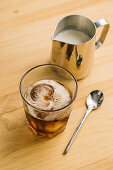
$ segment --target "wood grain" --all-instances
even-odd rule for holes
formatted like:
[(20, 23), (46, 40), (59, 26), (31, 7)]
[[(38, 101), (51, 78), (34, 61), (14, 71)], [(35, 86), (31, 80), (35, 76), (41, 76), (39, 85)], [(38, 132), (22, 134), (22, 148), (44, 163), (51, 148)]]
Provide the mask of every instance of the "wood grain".
[[(37, 0), (1, 0), (0, 3), (0, 169), (3, 170), (68, 170), (104, 170), (113, 170), (113, 37), (113, 8), (112, 10), (113, 0), (81, 0), (77, 1), (73, 0), (45, 0), (41, 1)], [(79, 86), (79, 90), (77, 98), (66, 129), (65, 131), (54, 138), (49, 140), (35, 137), (27, 128), (26, 123), (25, 116), (19, 92), (19, 82), (23, 74), (30, 68), (39, 64), (46, 63), (49, 61), (51, 46), (51, 36), (54, 30), (56, 24), (61, 17), (70, 14), (79, 14), (90, 17), (94, 21), (95, 21), (105, 17), (111, 26), (106, 40), (102, 47), (95, 51), (95, 61), (93, 69), (90, 75), (86, 78), (78, 82)], [(86, 109), (85, 100), (89, 92), (95, 89), (101, 89), (104, 93), (105, 99), (101, 107), (97, 110), (92, 112), (85, 123), (67, 155), (63, 157), (62, 153), (73, 132), (81, 119)], [(97, 29), (97, 38), (101, 32)]]

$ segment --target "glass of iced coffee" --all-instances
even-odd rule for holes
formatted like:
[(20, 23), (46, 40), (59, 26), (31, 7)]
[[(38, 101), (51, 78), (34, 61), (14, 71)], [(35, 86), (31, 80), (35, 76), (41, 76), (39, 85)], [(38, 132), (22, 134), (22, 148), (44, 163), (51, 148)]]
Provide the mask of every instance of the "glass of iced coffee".
[(77, 93), (78, 86), (77, 85), (77, 81), (73, 75), (72, 73), (71, 73), (66, 69), (60, 66), (51, 64), (42, 64), (44, 65), (39, 65), (28, 70), (23, 76), (20, 83), (20, 92), (23, 100), (23, 104), (27, 120), (28, 127), (32, 130), (35, 135), (39, 136), (50, 137), (54, 137), (65, 129), (66, 125), (72, 109), (73, 103), (76, 97)]

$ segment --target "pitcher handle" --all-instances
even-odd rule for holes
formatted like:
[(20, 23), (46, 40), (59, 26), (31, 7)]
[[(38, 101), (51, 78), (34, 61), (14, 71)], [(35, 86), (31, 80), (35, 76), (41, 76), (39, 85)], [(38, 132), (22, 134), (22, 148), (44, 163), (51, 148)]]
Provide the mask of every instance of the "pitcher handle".
[(94, 22), (94, 23), (97, 29), (98, 28), (102, 26), (104, 26), (101, 34), (99, 39), (96, 41), (95, 45), (95, 49), (99, 48), (103, 43), (107, 35), (110, 25), (105, 19), (101, 19), (98, 21)]

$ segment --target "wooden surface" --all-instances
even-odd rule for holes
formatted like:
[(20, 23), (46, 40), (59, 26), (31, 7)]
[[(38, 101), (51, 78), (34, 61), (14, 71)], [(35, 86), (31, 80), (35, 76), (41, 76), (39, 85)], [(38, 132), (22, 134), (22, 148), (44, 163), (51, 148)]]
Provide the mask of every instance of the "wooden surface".
[[(1, 0), (0, 3), (0, 170), (77, 170), (113, 170), (113, 0), (48, 0)], [(56, 24), (60, 18), (69, 14), (81, 14), (89, 17), (94, 21), (98, 20), (102, 18), (106, 18), (111, 26), (109, 33), (105, 42), (102, 47), (95, 51), (95, 60), (93, 69), (90, 75), (86, 78), (78, 82), (79, 86), (79, 92), (75, 104), (65, 131), (54, 138), (49, 140), (35, 137), (29, 130), (26, 125), (25, 116), (19, 91), (19, 82), (23, 74), (30, 68), (39, 64), (46, 63), (49, 61), (51, 46), (51, 36), (54, 30)], [(73, 132), (74, 131), (86, 110), (85, 102), (87, 94), (94, 89), (101, 89), (104, 93), (105, 99), (101, 107), (97, 110), (93, 111), (87, 119), (79, 134), (73, 144), (69, 152), (65, 157), (62, 153)]]

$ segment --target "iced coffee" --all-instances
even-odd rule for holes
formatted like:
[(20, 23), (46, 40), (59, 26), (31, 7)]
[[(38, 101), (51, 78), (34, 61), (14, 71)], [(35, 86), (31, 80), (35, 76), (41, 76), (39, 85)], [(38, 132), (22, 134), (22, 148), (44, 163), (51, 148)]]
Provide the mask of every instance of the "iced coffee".
[[(37, 136), (52, 137), (56, 136), (58, 133), (62, 132), (65, 128), (70, 114), (72, 109), (72, 104), (75, 96), (74, 96), (72, 91), (70, 90), (69, 85), (67, 87), (65, 82), (64, 85), (62, 81), (58, 81), (58, 77), (57, 80), (47, 79), (42, 79), (34, 82), (27, 85), (24, 91), (21, 91), (24, 100), (23, 102), (28, 126)], [(59, 77), (62, 75), (56, 75)], [(78, 85), (75, 82), (76, 86)], [(74, 91), (77, 92), (77, 89)], [(56, 73), (54, 72), (54, 74), (58, 74)], [(22, 83), (21, 81), (21, 85), (22, 87)], [(30, 81), (30, 78), (29, 80), (26, 81)], [(51, 79), (51, 74), (50, 77)], [(38, 76), (37, 79), (39, 78)], [(68, 81), (70, 80), (65, 80)]]

